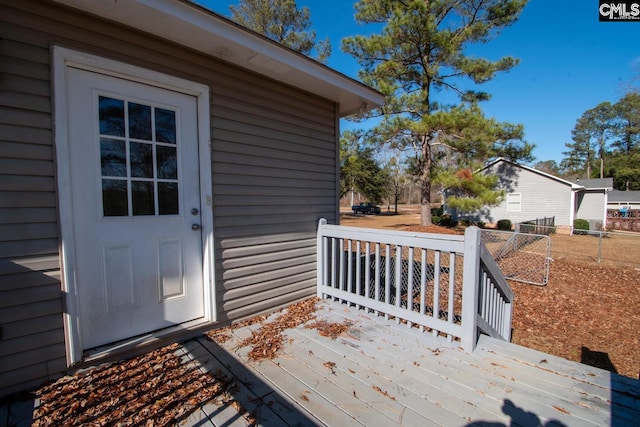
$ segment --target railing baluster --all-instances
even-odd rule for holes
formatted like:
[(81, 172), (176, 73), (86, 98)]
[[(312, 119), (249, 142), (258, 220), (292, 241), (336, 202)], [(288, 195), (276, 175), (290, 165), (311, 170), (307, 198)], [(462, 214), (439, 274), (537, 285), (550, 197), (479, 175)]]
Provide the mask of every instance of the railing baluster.
[[(407, 276), (407, 296), (406, 309), (413, 312), (413, 278), (414, 274), (413, 269), (413, 263), (414, 249), (411, 245), (408, 249)], [(407, 322), (408, 327), (412, 326), (411, 321)]]
[(497, 314), (497, 291), (495, 287), (492, 287), (492, 298), (491, 302), (492, 306), (492, 314), (491, 325), (495, 327)]
[[(454, 307), (455, 285), (455, 276), (456, 254), (450, 254), (449, 277), (448, 307), (448, 314), (447, 319), (449, 323), (454, 323)], [(452, 336), (448, 333), (447, 337), (449, 341), (452, 341)]]
[(370, 258), (370, 242), (366, 240), (365, 245), (365, 298), (370, 298), (371, 294), (370, 293), (370, 287), (371, 289), (370, 282), (371, 279), (370, 274), (371, 267)]
[[(399, 308), (401, 307), (402, 277), (403, 270), (402, 263), (402, 256), (403, 246), (395, 246), (395, 272), (394, 276), (395, 288), (395, 306)], [(396, 323), (400, 323), (400, 318), (396, 316)]]
[[(390, 271), (391, 261), (390, 244), (387, 244), (385, 248), (385, 285), (384, 283), (385, 289), (385, 303), (390, 305), (390, 298), (391, 282), (390, 284), (391, 273)], [(389, 317), (389, 314), (385, 312), (385, 317), (388, 321)]]
[(346, 289), (348, 293), (353, 293), (353, 257), (352, 244), (354, 243), (349, 238), (346, 242), (348, 246), (347, 255), (347, 278)]
[(484, 271), (482, 275), (483, 277), (483, 285), (485, 289), (483, 302), (482, 304), (484, 308), (483, 311), (483, 318), (488, 321), (490, 317), (490, 301), (492, 288), (491, 284), (491, 280)]
[[(380, 301), (380, 278), (381, 274), (380, 267), (380, 243), (376, 243), (375, 248), (375, 301), (378, 302)], [(379, 314), (379, 311), (376, 311), (376, 314)]]
[[(421, 260), (420, 295), (420, 314), (423, 315), (426, 313), (426, 282), (427, 278), (426, 274), (427, 266), (427, 249), (421, 249)], [(424, 326), (421, 326), (419, 330), (424, 331)]]
[[(338, 241), (339, 245), (339, 249), (338, 253), (339, 259), (339, 270), (338, 285), (338, 289), (345, 290), (344, 274), (345, 270), (344, 261), (344, 239), (339, 239)], [(340, 299), (340, 303), (344, 303), (344, 299)]]
[[(332, 238), (331, 241), (331, 280), (330, 278), (331, 286), (332, 288), (336, 288), (337, 284), (336, 282), (337, 276), (337, 265), (336, 240), (338, 239)], [(334, 300), (337, 300), (337, 297), (333, 297)]]
[[(334, 264), (330, 262), (328, 258), (329, 254), (328, 246), (329, 238), (322, 236), (320, 240), (320, 248), (318, 249), (321, 255), (319, 260), (320, 264), (318, 267), (320, 277), (318, 278), (323, 287), (328, 286), (329, 284), (329, 276), (331, 265)], [(324, 298), (326, 297), (326, 294), (318, 290), (318, 296)]]
[[(440, 278), (440, 273), (441, 269), (440, 258), (441, 253), (438, 249), (435, 253), (434, 268), (433, 297), (433, 302), (432, 315), (435, 319), (439, 319), (439, 300)], [(432, 332), (434, 336), (438, 336), (439, 331), (434, 328), (433, 332)]]

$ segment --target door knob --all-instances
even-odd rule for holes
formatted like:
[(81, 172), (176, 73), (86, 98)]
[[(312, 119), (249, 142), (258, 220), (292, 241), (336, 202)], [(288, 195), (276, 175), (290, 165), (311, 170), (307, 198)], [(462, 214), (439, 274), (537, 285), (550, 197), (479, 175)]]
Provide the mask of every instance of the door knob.
[(197, 208), (193, 208), (192, 210), (191, 208), (191, 214), (195, 216), (196, 215), (198, 215), (199, 211)]
[(192, 228), (193, 231), (197, 231), (201, 229), (201, 225), (199, 224), (192, 224), (191, 228)]

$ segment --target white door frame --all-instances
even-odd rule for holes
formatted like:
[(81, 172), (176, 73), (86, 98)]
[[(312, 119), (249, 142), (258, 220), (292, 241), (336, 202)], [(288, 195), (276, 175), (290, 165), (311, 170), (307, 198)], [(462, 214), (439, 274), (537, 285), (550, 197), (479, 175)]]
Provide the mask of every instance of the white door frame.
[(55, 144), (61, 241), (60, 248), (62, 275), (62, 289), (65, 295), (64, 302), (64, 322), (67, 362), (69, 366), (82, 360), (83, 354), (80, 334), (75, 261), (72, 201), (71, 195), (72, 185), (70, 173), (69, 130), (67, 88), (67, 69), (72, 68), (95, 72), (194, 96), (197, 101), (199, 152), (201, 216), (202, 229), (204, 308), (204, 317), (201, 322), (197, 322), (197, 326), (217, 322), (214, 270), (214, 252), (210, 139), (209, 88), (205, 85), (169, 75), (59, 46), (53, 46), (53, 71)]

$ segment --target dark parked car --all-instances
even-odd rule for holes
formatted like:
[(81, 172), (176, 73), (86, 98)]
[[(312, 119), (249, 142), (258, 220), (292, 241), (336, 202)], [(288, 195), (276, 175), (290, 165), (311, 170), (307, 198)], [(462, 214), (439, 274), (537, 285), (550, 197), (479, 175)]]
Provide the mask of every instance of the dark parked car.
[(381, 213), (381, 208), (372, 203), (366, 203), (364, 202), (357, 205), (353, 205), (352, 208), (353, 213), (356, 214), (361, 213), (366, 215), (367, 214), (373, 214), (377, 215)]

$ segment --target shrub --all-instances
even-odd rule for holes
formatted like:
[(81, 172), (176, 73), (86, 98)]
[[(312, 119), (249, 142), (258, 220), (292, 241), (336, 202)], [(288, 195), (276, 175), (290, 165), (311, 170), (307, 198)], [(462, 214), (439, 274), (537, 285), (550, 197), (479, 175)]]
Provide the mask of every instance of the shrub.
[(465, 227), (469, 226), (473, 223), (468, 219), (461, 219), (459, 224)]
[(497, 229), (500, 230), (511, 231), (512, 229), (512, 224), (510, 220), (508, 219), (502, 219), (497, 222)]
[(432, 223), (436, 225), (439, 225), (442, 219), (442, 218), (443, 217), (439, 216), (432, 215)]
[(588, 234), (589, 228), (590, 230), (589, 222), (588, 220), (582, 219), (575, 219), (573, 225), (575, 234)]
[(486, 223), (482, 221), (478, 221), (476, 224), (479, 228), (484, 229), (486, 225)]
[(444, 214), (441, 218), (439, 225), (446, 227), (448, 227), (452, 226), (453, 222), (450, 214)]

